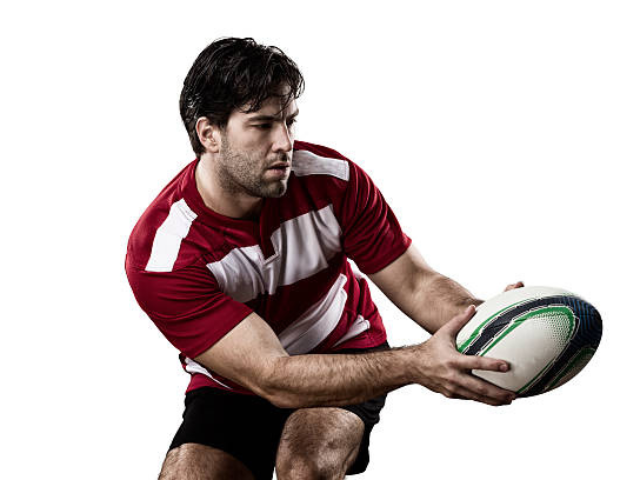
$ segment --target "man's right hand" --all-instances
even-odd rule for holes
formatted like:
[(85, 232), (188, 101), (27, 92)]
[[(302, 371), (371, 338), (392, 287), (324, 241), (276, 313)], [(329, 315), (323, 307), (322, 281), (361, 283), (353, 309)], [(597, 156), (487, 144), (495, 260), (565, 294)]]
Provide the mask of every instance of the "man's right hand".
[(495, 406), (510, 404), (516, 397), (515, 393), (496, 386), (473, 375), (471, 370), (485, 370), (501, 372), (507, 372), (510, 367), (506, 361), (476, 356), (460, 354), (456, 347), (456, 337), (461, 328), (475, 315), (475, 306), (469, 306), (464, 312), (456, 316), (444, 325), (427, 341), (415, 347), (419, 352), (418, 356), (422, 361), (417, 362), (416, 382), (435, 392), (440, 393), (449, 398), (466, 399), (473, 400)]

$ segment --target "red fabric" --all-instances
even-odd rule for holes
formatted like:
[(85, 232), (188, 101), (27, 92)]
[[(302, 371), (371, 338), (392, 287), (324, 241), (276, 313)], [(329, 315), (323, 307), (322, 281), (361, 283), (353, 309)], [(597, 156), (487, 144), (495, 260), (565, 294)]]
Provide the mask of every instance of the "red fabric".
[[(290, 177), (287, 192), (282, 198), (265, 200), (259, 222), (233, 219), (217, 214), (206, 207), (197, 191), (194, 174), (197, 161), (190, 163), (163, 190), (141, 217), (130, 237), (125, 265), (131, 287), (139, 304), (166, 337), (180, 352), (182, 357), (194, 358), (209, 348), (252, 312), (256, 312), (279, 334), (298, 319), (311, 306), (323, 298), (342, 274), (347, 280), (343, 288), (347, 295), (345, 307), (338, 323), (326, 338), (309, 353), (328, 353), (346, 348), (371, 348), (386, 341), (386, 332), (365, 280), (355, 276), (346, 258), (351, 258), (364, 273), (374, 273), (391, 263), (409, 247), (411, 241), (402, 231), (396, 218), (380, 192), (362, 169), (332, 149), (297, 141), (294, 149), (308, 151), (325, 158), (338, 159), (348, 163), (349, 181), (325, 174)], [(286, 285), (281, 285), (271, 294), (264, 292), (244, 302), (238, 301), (227, 295), (208, 266), (240, 248), (258, 246), (267, 260), (274, 254), (272, 235), (286, 222), (330, 205), (339, 224), (341, 250), (327, 261), (327, 266), (311, 276)], [(169, 271), (148, 271), (147, 267), (154, 242), (173, 205), (182, 200), (195, 215), (187, 234), (179, 241), (179, 251)], [(366, 332), (335, 346), (359, 317), (367, 320), (371, 326)], [(189, 389), (205, 385), (225, 388), (201, 373), (194, 373)], [(213, 378), (239, 392), (248, 393), (229, 380), (210, 372)], [(284, 263), (287, 250), (286, 244), (281, 255)]]
[(128, 277), (132, 288), (140, 305), (170, 342), (182, 353), (189, 358), (194, 358), (203, 353), (252, 312), (251, 308), (234, 300), (220, 291), (213, 277), (203, 265), (195, 265), (170, 272), (149, 272), (133, 267), (128, 268)]

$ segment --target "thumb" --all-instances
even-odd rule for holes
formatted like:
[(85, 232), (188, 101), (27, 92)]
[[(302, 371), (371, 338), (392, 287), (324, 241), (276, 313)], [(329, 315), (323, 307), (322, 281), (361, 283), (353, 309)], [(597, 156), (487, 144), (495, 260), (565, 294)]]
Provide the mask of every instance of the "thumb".
[(450, 321), (443, 325), (439, 331), (442, 331), (442, 334), (447, 336), (454, 340), (459, 332), (468, 322), (474, 315), (476, 311), (475, 305), (470, 305), (461, 313), (453, 317)]

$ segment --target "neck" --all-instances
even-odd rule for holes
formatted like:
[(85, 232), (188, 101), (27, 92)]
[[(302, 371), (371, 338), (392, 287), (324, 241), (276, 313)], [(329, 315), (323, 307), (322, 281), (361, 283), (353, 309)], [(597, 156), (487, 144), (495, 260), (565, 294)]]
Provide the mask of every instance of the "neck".
[(238, 191), (231, 192), (224, 188), (214, 170), (212, 159), (207, 158), (203, 155), (196, 166), (195, 177), (197, 189), (206, 207), (221, 215), (236, 219), (248, 219), (253, 220), (258, 218), (260, 214), (264, 200), (263, 198), (251, 196), (244, 192)]

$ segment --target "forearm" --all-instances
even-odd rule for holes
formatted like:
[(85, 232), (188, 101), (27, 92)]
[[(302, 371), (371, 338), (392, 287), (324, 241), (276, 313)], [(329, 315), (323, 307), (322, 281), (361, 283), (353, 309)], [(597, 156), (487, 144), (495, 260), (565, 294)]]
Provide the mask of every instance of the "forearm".
[(482, 302), (456, 282), (449, 278), (440, 274), (427, 265), (415, 246), (412, 245), (402, 256), (379, 272), (369, 275), (373, 281), (394, 304), (426, 330), (432, 334), (453, 317), (463, 311), (468, 306), (472, 304), (477, 305)]
[(262, 382), (262, 395), (277, 406), (289, 408), (336, 406), (359, 403), (413, 382), (413, 347), (358, 354), (320, 354), (283, 357), (274, 360), (269, 367)]
[(418, 278), (413, 288), (408, 294), (407, 300), (401, 308), (410, 318), (432, 334), (452, 318), (462, 312), (470, 305), (481, 305), (482, 300), (475, 298), (469, 291), (453, 280), (439, 273), (435, 273)]

